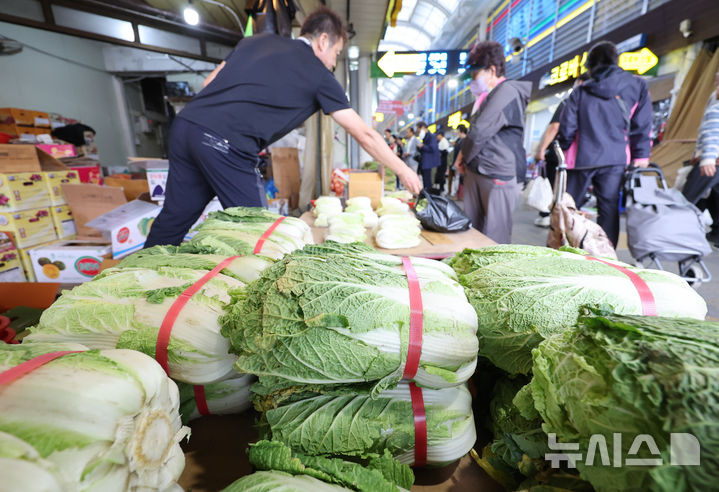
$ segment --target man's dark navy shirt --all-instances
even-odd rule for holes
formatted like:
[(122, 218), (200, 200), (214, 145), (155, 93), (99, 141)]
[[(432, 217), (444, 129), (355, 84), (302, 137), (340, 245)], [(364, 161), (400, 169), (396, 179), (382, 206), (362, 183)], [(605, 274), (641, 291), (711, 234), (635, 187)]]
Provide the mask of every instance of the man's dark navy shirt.
[(334, 76), (315, 55), (311, 47), (302, 40), (295, 40), (268, 33), (263, 33), (242, 40), (226, 60), (226, 64), (211, 83), (206, 86), (177, 116), (201, 126), (228, 140), (236, 148), (250, 152), (258, 151), (287, 134), (320, 109), (327, 114), (350, 107), (345, 92)]

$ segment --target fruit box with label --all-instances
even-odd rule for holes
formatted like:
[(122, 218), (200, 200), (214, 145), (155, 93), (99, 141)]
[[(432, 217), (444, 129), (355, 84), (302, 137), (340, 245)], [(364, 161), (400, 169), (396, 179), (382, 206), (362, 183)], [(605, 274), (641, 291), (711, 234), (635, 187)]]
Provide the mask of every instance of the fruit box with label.
[(8, 231), (12, 233), (18, 248), (23, 248), (54, 240), (57, 238), (50, 212), (48, 208), (40, 208), (13, 212), (6, 212), (0, 211), (0, 231)]
[(25, 282), (26, 278), (24, 272), (20, 259), (19, 254), (17, 250), (8, 250), (10, 251), (0, 252), (0, 282)]
[(111, 247), (108, 243), (93, 241), (62, 240), (33, 248), (28, 251), (36, 278), (38, 282), (82, 283), (91, 279), (99, 273), (104, 254), (110, 253)]
[(54, 206), (50, 208), (52, 218), (57, 236), (61, 239), (68, 239), (74, 237), (78, 233), (72, 213), (68, 205), (60, 205), (58, 206)]
[(44, 181), (42, 173), (0, 173), (0, 211), (16, 211), (49, 206), (51, 202), (49, 193)]
[(24, 282), (26, 279), (21, 262), (19, 253), (16, 248), (12, 234), (8, 232), (0, 232), (0, 282)]
[(62, 188), (62, 184), (80, 183), (79, 175), (76, 171), (70, 170), (64, 171), (51, 171), (42, 173), (45, 183), (51, 206), (67, 204)]
[(30, 258), (29, 251), (32, 247), (28, 248), (19, 248), (18, 250), (20, 262), (23, 268), (26, 278), (28, 282), (37, 282), (32, 265), (32, 262)]
[(140, 200), (133, 200), (86, 223), (86, 225), (109, 235), (112, 243), (113, 258), (120, 258), (143, 248), (152, 223), (162, 208), (154, 204)]

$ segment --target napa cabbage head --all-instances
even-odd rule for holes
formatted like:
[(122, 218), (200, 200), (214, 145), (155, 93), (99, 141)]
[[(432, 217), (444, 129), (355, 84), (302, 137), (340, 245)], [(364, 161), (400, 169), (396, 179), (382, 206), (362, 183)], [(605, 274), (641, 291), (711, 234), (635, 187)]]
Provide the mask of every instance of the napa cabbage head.
[[(549, 337), (533, 351), (533, 379), (530, 385), (534, 406), (544, 421), (543, 429), (548, 433), (555, 433), (560, 442), (578, 442), (583, 456), (587, 453), (592, 436), (603, 436), (613, 459), (616, 439), (621, 447), (621, 457), (660, 460), (659, 464), (644, 466), (623, 464), (620, 468), (600, 465), (600, 450), (596, 450), (593, 467), (581, 460), (577, 465), (582, 477), (589, 481), (598, 492), (620, 490), (641, 491), (713, 490), (719, 478), (719, 328), (719, 323), (684, 318), (680, 319), (613, 314), (605, 309), (586, 313), (573, 329)], [(653, 444), (645, 442), (633, 449), (638, 436), (650, 436)], [(700, 458), (699, 466), (689, 466), (692, 458)], [(684, 465), (671, 464), (681, 456), (685, 459)], [(651, 445), (656, 445), (656, 453), (651, 452)]]
[[(628, 276), (615, 268), (577, 253), (527, 246), (503, 245), (473, 250), (466, 250), (453, 258), (449, 263), (457, 271), (470, 303), (475, 309), (478, 316), (480, 346), (479, 354), (487, 358), (496, 366), (512, 374), (528, 374), (532, 367), (531, 351), (546, 337), (572, 327), (583, 305), (610, 304), (615, 312), (626, 314), (642, 314), (642, 302), (636, 287)], [(662, 316), (704, 318), (707, 311), (705, 300), (682, 279), (669, 272), (637, 268), (615, 261), (613, 263), (633, 272), (646, 282), (654, 297), (658, 313)]]

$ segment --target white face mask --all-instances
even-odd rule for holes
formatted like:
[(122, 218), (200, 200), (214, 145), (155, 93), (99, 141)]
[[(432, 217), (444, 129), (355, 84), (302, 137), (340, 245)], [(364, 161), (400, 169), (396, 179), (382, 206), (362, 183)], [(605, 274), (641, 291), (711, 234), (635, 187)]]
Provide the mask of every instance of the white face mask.
[(420, 131), (419, 136), (420, 139), (423, 139), (426, 134), (426, 129), (425, 131), (424, 129)]

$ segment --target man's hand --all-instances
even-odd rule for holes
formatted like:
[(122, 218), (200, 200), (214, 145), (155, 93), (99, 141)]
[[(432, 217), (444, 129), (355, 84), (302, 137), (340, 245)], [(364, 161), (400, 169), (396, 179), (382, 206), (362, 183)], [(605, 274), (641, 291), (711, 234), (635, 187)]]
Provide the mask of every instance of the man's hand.
[(640, 159), (634, 159), (632, 164), (636, 167), (643, 168), (647, 168), (649, 165), (649, 158), (644, 158)]
[(398, 176), (401, 182), (405, 188), (415, 195), (419, 194), (422, 188), (420, 180), (418, 176), (415, 172), (408, 168), (408, 171), (401, 172)]
[(716, 163), (714, 164), (704, 165), (700, 166), (700, 173), (702, 176), (711, 177), (715, 176), (716, 172)]
[(362, 148), (366, 150), (378, 163), (389, 168), (397, 175), (404, 186), (413, 193), (419, 193), (422, 188), (417, 174), (408, 167), (390, 148), (381, 136), (364, 122), (354, 110), (348, 108), (331, 113), (332, 118), (349, 133), (352, 137), (356, 139)]

